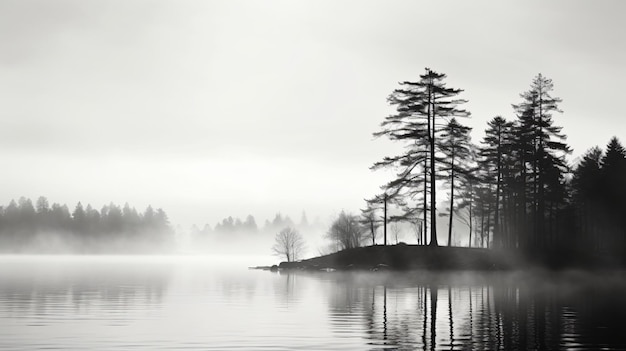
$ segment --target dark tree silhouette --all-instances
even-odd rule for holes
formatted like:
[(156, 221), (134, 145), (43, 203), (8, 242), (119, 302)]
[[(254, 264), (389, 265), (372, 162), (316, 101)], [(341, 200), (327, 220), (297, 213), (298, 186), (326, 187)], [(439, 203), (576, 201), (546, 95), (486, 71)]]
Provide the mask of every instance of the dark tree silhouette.
[(521, 94), (523, 102), (513, 106), (520, 117), (522, 137), (526, 143), (532, 137), (531, 161), (530, 168), (532, 176), (532, 206), (533, 226), (532, 235), (530, 241), (534, 247), (545, 248), (552, 233), (546, 230), (546, 216), (548, 215), (546, 191), (556, 191), (563, 183), (563, 174), (568, 171), (564, 156), (571, 151), (563, 141), (567, 138), (561, 132), (562, 128), (553, 125), (552, 112), (560, 112), (558, 105), (562, 99), (550, 96), (554, 86), (551, 79), (546, 78), (539, 73), (531, 84), (530, 90)]
[(608, 144), (605, 153), (596, 146), (585, 153), (574, 170), (571, 184), (572, 194), (571, 212), (575, 213), (576, 235), (570, 238), (570, 247), (578, 253), (586, 253), (596, 259), (606, 262), (619, 262), (626, 263), (624, 256), (626, 252), (626, 222), (624, 214), (626, 210), (626, 151), (617, 138), (613, 137)]
[(510, 151), (513, 123), (507, 121), (499, 115), (488, 122), (488, 127), (485, 132), (485, 136), (483, 140), (483, 146), (481, 149), (482, 162), (486, 172), (484, 181), (490, 183), (494, 183), (495, 192), (494, 217), (494, 232), (493, 239), (495, 247), (501, 247), (503, 242), (502, 237), (500, 223), (501, 225), (501, 214), (500, 210), (501, 206), (502, 182), (505, 165), (505, 153)]
[(442, 173), (446, 175), (445, 181), (450, 187), (448, 241), (447, 245), (451, 246), (452, 241), (453, 219), (455, 211), (455, 181), (459, 181), (459, 179), (467, 179), (470, 175), (473, 169), (471, 162), (471, 148), (470, 134), (471, 128), (461, 125), (453, 117), (447, 125), (443, 128), (439, 143), (443, 157), (440, 163)]
[(614, 254), (626, 253), (626, 164), (626, 151), (617, 138), (613, 137), (610, 141), (608, 145), (605, 153), (601, 160), (601, 182), (603, 189), (601, 192), (604, 202), (604, 208), (606, 215), (605, 225), (606, 235), (606, 247)]
[(438, 246), (436, 227), (436, 169), (437, 140), (441, 131), (441, 124), (453, 117), (467, 117), (470, 113), (457, 107), (467, 101), (456, 97), (461, 93), (460, 89), (447, 88), (445, 82), (446, 75), (435, 72), (427, 68), (425, 72), (417, 82), (400, 82), (401, 88), (395, 90), (388, 98), (389, 103), (396, 107), (397, 113), (386, 118), (381, 125), (382, 131), (373, 134), (377, 137), (385, 136), (394, 141), (401, 141), (405, 143), (406, 147), (404, 154), (392, 157), (386, 157), (380, 162), (374, 164), (373, 169), (384, 167), (394, 167), (399, 169), (396, 179), (383, 187), (386, 194), (397, 195), (401, 194), (405, 197), (422, 193), (424, 197), (422, 210), (425, 216), (427, 209), (426, 192), (430, 190), (430, 199), (431, 245)]
[(576, 212), (577, 226), (580, 232), (586, 233), (586, 236), (578, 235), (579, 244), (586, 246), (593, 251), (597, 251), (600, 246), (600, 229), (602, 222), (604, 199), (601, 167), (602, 151), (599, 147), (594, 147), (586, 152), (574, 172), (572, 183), (574, 206)]
[[(474, 240), (484, 247), (518, 251), (529, 259), (548, 264), (591, 262), (595, 264), (626, 264), (626, 151), (617, 138), (611, 139), (604, 153), (596, 147), (585, 154), (573, 172), (565, 157), (571, 153), (561, 127), (555, 126), (552, 117), (559, 109), (560, 98), (553, 96), (554, 83), (539, 73), (533, 80), (529, 90), (521, 94), (521, 102), (513, 105), (517, 120), (510, 122), (499, 116), (489, 121), (479, 153), (469, 141), (469, 128), (461, 126), (454, 117), (470, 115), (467, 111), (457, 108), (466, 101), (456, 98), (462, 90), (446, 88), (444, 82), (446, 76), (427, 69), (417, 82), (404, 82), (389, 96), (388, 102), (397, 109), (395, 113), (385, 118), (376, 137), (384, 136), (405, 145), (404, 152), (397, 156), (387, 157), (373, 165), (371, 169), (390, 168), (396, 171), (395, 177), (381, 188), (392, 203), (403, 211), (389, 219), (422, 223), (424, 230), (430, 222), (430, 245), (437, 246), (436, 221), (436, 184), (443, 179), (450, 189), (449, 206), (448, 245), (452, 244), (452, 229), (455, 217), (467, 223), (469, 228), (469, 246), (473, 246)], [(363, 225), (374, 224), (373, 209), (363, 209)], [(377, 197), (369, 205), (376, 203)]]

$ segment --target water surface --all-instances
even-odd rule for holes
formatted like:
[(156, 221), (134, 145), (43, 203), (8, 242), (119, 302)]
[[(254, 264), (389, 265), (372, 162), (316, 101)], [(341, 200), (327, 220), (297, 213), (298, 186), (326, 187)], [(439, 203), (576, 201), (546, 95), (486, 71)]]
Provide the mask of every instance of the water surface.
[(369, 273), (276, 273), (246, 269), (253, 261), (213, 259), (197, 257), (124, 257), (6, 256), (0, 258), (0, 350), (62, 349), (66, 350), (147, 349), (228, 350), (370, 350), (390, 349), (411, 350), (582, 349), (626, 349), (626, 337), (622, 323), (626, 315), (626, 282), (622, 272), (588, 273), (573, 272), (493, 273), (440, 273), (412, 272), (397, 274)]

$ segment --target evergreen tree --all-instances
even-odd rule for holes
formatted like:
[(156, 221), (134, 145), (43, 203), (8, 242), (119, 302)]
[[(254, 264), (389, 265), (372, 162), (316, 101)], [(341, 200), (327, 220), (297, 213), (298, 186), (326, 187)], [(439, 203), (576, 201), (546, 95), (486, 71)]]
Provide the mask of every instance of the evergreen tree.
[(85, 209), (85, 214), (88, 225), (87, 232), (90, 236), (94, 235), (100, 231), (101, 221), (100, 213), (89, 204)]
[(256, 232), (258, 229), (255, 219), (252, 215), (248, 215), (246, 218), (245, 222), (243, 224), (246, 231), (251, 232)]
[[(551, 96), (551, 92), (555, 88), (551, 80), (538, 73), (531, 84), (530, 90), (521, 94), (523, 102), (513, 106), (518, 113), (520, 124), (519, 142), (526, 149), (529, 137), (532, 138), (532, 144), (530, 164), (522, 167), (529, 166), (532, 176), (532, 200), (533, 228), (531, 242), (534, 247), (545, 248), (549, 237), (554, 234), (547, 231), (546, 218), (548, 214), (546, 192), (562, 186), (563, 174), (568, 171), (564, 157), (570, 150), (564, 142), (566, 136), (560, 132), (562, 128), (553, 125), (552, 112), (560, 112), (558, 105), (562, 99)], [(552, 181), (548, 182), (548, 173), (552, 173)]]
[(39, 214), (44, 214), (50, 211), (49, 203), (46, 197), (42, 196), (41, 196), (37, 199), (36, 204), (36, 212)]
[(604, 198), (604, 207), (607, 216), (606, 221), (606, 232), (607, 236), (606, 240), (608, 245), (613, 252), (615, 248), (620, 248), (622, 252), (626, 251), (626, 155), (626, 151), (617, 138), (613, 136), (608, 145), (605, 153), (601, 160), (601, 182), (603, 190), (601, 192)]
[(481, 150), (482, 161), (487, 174), (486, 180), (493, 184), (495, 200), (494, 209), (494, 233), (493, 237), (494, 243), (497, 247), (502, 246), (503, 242), (500, 224), (501, 224), (501, 214), (500, 210), (502, 203), (501, 199), (503, 178), (505, 170), (505, 152), (513, 151), (509, 146), (512, 142), (511, 138), (513, 123), (507, 121), (499, 115), (488, 122), (488, 127), (485, 132), (485, 136), (483, 140), (483, 146)]
[(84, 234), (87, 229), (87, 221), (86, 214), (82, 206), (81, 202), (78, 202), (73, 213), (72, 212), (73, 226), (75, 231), (80, 234)]
[(445, 182), (450, 186), (449, 201), (448, 247), (452, 242), (453, 218), (455, 211), (455, 184), (458, 184), (462, 179), (466, 179), (471, 176), (473, 168), (470, 163), (471, 159), (471, 149), (470, 134), (471, 128), (461, 125), (453, 117), (447, 125), (443, 128), (439, 143), (439, 147), (444, 157), (440, 160), (441, 170), (446, 175)]
[(119, 234), (123, 232), (123, 227), (124, 223), (123, 220), (122, 211), (119, 206), (113, 203), (109, 203), (108, 210), (106, 218), (103, 218), (104, 225), (105, 225), (108, 232), (111, 233)]
[(70, 231), (67, 229), (71, 228), (71, 216), (68, 207), (65, 205), (61, 205), (57, 203), (53, 203), (51, 209), (51, 213), (50, 211), (51, 216), (52, 228), (56, 230), (65, 231)]
[(404, 198), (423, 193), (423, 206), (422, 211), (425, 217), (427, 208), (426, 193), (430, 192), (431, 245), (438, 246), (436, 227), (436, 157), (441, 124), (453, 117), (470, 116), (468, 112), (457, 107), (467, 101), (455, 97), (463, 91), (459, 89), (447, 88), (444, 82), (446, 75), (435, 72), (427, 68), (425, 74), (421, 75), (419, 81), (415, 82), (407, 81), (400, 83), (401, 87), (395, 90), (388, 98), (388, 102), (396, 108), (397, 113), (389, 116), (381, 123), (382, 131), (373, 134), (377, 137), (385, 136), (394, 141), (402, 141), (406, 146), (404, 154), (391, 157), (386, 157), (371, 168), (375, 169), (383, 167), (388, 168), (392, 167), (399, 170), (395, 179), (385, 186), (385, 194), (400, 195)]
[(143, 217), (142, 225), (145, 227), (149, 227), (153, 225), (151, 224), (154, 223), (155, 212), (151, 205), (149, 205), (144, 212)]

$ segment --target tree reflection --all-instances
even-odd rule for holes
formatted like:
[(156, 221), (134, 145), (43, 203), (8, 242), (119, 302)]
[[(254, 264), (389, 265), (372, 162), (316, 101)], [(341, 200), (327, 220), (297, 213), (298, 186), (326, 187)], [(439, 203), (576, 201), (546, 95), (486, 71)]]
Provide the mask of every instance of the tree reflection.
[(452, 289), (450, 285), (448, 285), (448, 290), (447, 288), (448, 296), (448, 315), (450, 334), (450, 341), (451, 349), (453, 349), (454, 345), (454, 324), (453, 320), (452, 303)]
[[(481, 274), (466, 285), (456, 283), (455, 276), (436, 275), (425, 277), (402, 275), (398, 278), (383, 278), (379, 276), (343, 276), (335, 281), (330, 294), (331, 324), (335, 332), (340, 332), (349, 326), (353, 328), (356, 321), (361, 321), (367, 344), (376, 349), (387, 347), (402, 349), (445, 350), (495, 350), (528, 349), (547, 350), (577, 347), (584, 349), (596, 349), (600, 346), (607, 348), (626, 348), (626, 336), (620, 331), (621, 321), (626, 318), (626, 304), (621, 297), (626, 291), (626, 281), (618, 277), (615, 284), (599, 286), (596, 281), (584, 283), (570, 277), (556, 278), (551, 275), (538, 277), (498, 274)], [(439, 306), (440, 294), (447, 294), (447, 302)], [(437, 317), (447, 316), (438, 323)]]
[(435, 350), (436, 346), (436, 323), (437, 309), (438, 293), (438, 289), (436, 286), (429, 289), (430, 293), (431, 309), (431, 314), (430, 347), (431, 350)]
[(428, 310), (427, 303), (427, 294), (428, 292), (426, 288), (426, 287), (421, 286), (423, 287), (418, 287), (421, 292), (420, 297), (421, 295), (422, 301), (423, 300), (421, 305), (423, 306), (422, 313), (421, 313), (423, 317), (422, 320), (422, 336), (423, 350), (427, 350), (427, 318), (426, 318)]

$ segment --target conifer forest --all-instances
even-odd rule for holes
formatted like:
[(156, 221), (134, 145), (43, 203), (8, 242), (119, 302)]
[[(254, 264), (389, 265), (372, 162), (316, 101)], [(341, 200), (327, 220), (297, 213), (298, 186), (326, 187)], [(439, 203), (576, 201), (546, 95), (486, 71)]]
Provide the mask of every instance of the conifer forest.
[[(374, 136), (398, 142), (405, 146), (402, 153), (386, 157), (373, 165), (371, 169), (392, 168), (396, 176), (381, 187), (381, 192), (366, 201), (365, 222), (380, 225), (379, 217), (368, 215), (382, 210), (383, 203), (402, 210), (388, 220), (414, 223), (419, 230), (418, 244), (433, 246), (454, 244), (453, 227), (463, 224), (468, 235), (464, 246), (516, 251), (528, 257), (548, 262), (556, 260), (579, 264), (598, 262), (623, 264), (626, 251), (626, 151), (616, 136), (611, 138), (605, 148), (594, 147), (573, 161), (568, 159), (572, 152), (558, 121), (568, 115), (559, 109), (560, 100), (552, 80), (541, 74), (533, 78), (530, 85), (512, 105), (512, 119), (494, 115), (488, 122), (481, 140), (473, 142), (470, 136), (471, 129), (463, 124), (472, 115), (464, 108), (463, 89), (447, 87), (445, 75), (427, 68), (417, 81), (403, 81), (388, 97), (388, 101), (395, 109), (395, 113), (385, 117)], [(448, 223), (445, 243), (437, 239), (437, 216), (445, 216)]]

